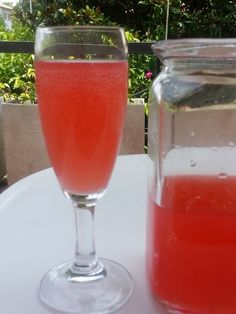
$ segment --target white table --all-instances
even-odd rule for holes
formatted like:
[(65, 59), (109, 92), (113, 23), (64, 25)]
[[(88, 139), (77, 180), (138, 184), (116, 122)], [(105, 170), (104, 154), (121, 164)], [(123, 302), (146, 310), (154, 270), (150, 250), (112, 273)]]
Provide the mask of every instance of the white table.
[[(38, 286), (42, 277), (49, 268), (73, 257), (75, 236), (74, 231), (73, 211), (70, 202), (64, 197), (51, 168), (32, 175), (16, 183), (0, 195), (0, 313), (9, 314), (44, 314), (50, 312), (38, 301)], [(147, 286), (145, 271), (145, 249), (146, 199), (147, 157), (143, 155), (135, 155), (131, 156), (119, 156), (106, 194), (99, 202), (96, 213), (96, 234), (97, 252), (99, 256), (113, 259), (126, 267), (134, 278), (135, 290), (128, 304), (116, 313), (123, 314), (157, 314), (161, 312), (149, 294)]]

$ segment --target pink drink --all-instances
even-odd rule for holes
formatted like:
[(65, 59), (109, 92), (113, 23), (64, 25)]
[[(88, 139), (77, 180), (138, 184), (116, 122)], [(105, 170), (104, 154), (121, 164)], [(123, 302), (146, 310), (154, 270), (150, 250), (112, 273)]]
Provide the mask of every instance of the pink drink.
[(127, 61), (121, 61), (79, 61), (57, 62), (49, 61), (37, 61), (36, 65), (37, 79), (37, 90), (39, 106), (43, 129), (51, 161), (62, 187), (69, 192), (84, 194), (98, 191), (106, 188), (109, 180), (119, 147), (127, 100)]
[[(236, 169), (235, 162), (236, 148), (221, 148), (218, 152), (214, 152), (214, 148), (205, 149), (189, 148), (178, 155), (178, 150), (172, 154), (172, 158), (168, 158), (163, 168), (164, 175), (162, 184), (160, 206), (156, 200), (151, 199), (149, 203), (148, 248), (147, 260), (148, 264), (148, 272), (152, 291), (155, 297), (163, 302), (173, 313), (204, 314), (231, 314), (236, 313), (236, 300), (235, 296), (236, 286)], [(192, 150), (197, 161), (195, 167), (187, 166), (186, 159)], [(217, 169), (221, 169), (219, 165), (225, 165), (225, 173), (217, 173)]]

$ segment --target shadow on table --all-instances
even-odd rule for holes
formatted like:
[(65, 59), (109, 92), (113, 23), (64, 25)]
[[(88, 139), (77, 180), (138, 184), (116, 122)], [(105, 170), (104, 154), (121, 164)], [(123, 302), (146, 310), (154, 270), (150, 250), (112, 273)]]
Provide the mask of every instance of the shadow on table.
[(4, 191), (8, 186), (7, 177), (6, 176), (0, 180), (0, 193)]

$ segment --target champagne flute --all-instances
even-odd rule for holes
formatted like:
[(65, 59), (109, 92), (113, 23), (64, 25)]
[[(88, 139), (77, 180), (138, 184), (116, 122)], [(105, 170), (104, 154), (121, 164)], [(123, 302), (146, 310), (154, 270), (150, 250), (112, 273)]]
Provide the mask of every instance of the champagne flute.
[(41, 281), (40, 290), (40, 298), (42, 302), (51, 308), (68, 313), (110, 313), (118, 309), (126, 303), (133, 291), (133, 282), (127, 270), (117, 263), (106, 259), (98, 259), (95, 251), (94, 230), (94, 212), (97, 201), (104, 193), (107, 187), (118, 152), (121, 138), (127, 100), (127, 47), (123, 29), (118, 27), (74, 26), (59, 26), (57, 27), (38, 27), (36, 34), (35, 50), (36, 84), (40, 117), (50, 159), (55, 172), (63, 191), (74, 207), (76, 227), (76, 236), (75, 255), (73, 260), (52, 268)]

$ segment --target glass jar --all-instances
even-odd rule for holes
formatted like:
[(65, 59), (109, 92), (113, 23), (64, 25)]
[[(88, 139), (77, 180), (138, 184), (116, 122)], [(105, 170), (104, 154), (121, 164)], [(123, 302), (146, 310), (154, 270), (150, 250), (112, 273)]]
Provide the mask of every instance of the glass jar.
[(147, 265), (149, 281), (153, 295), (170, 313), (215, 314), (231, 314), (236, 313), (236, 151), (236, 39), (190, 39), (188, 40), (171, 40), (159, 42), (153, 46), (153, 50), (163, 64), (163, 69), (153, 83), (149, 108), (149, 121), (148, 150), (150, 165), (149, 177), (147, 245)]

